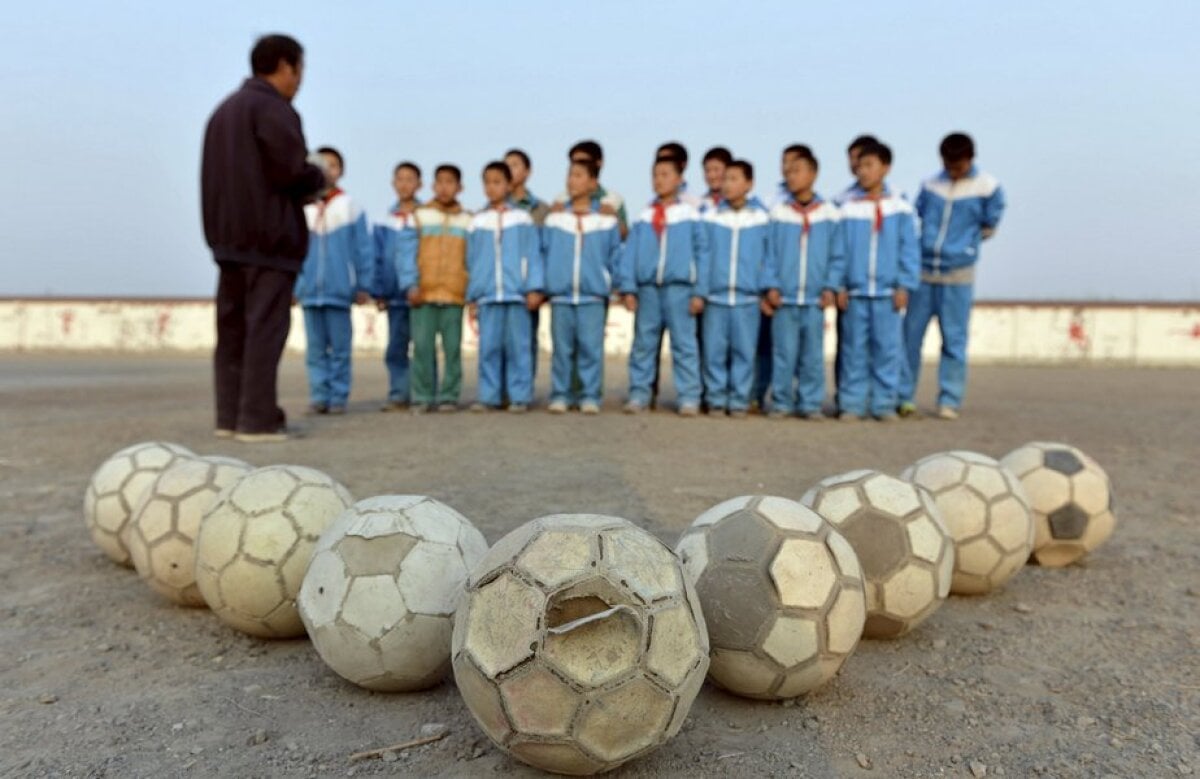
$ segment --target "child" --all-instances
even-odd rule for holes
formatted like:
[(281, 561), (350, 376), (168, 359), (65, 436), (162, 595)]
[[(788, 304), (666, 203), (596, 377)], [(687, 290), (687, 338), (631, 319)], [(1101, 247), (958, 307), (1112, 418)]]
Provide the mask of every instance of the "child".
[(392, 185), (398, 199), (388, 217), (375, 228), (376, 265), (374, 293), (378, 309), (387, 311), (389, 331), (388, 343), (385, 354), (385, 363), (389, 376), (389, 388), (387, 400), (381, 408), (384, 412), (406, 409), (409, 404), (409, 307), (406, 292), (399, 284), (400, 272), (403, 257), (413, 254), (418, 239), (414, 213), (419, 204), (415, 196), (421, 187), (421, 171), (415, 163), (405, 161), (398, 164), (394, 170)]
[(655, 351), (663, 330), (670, 332), (673, 371), (681, 416), (696, 416), (699, 412), (701, 390), (694, 318), (703, 311), (707, 293), (710, 258), (704, 226), (696, 209), (679, 200), (678, 193), (682, 180), (682, 165), (676, 158), (657, 159), (653, 166), (653, 187), (658, 197), (643, 212), (632, 228), (622, 260), (619, 286), (626, 309), (636, 312), (635, 335), (629, 361), (630, 390), (625, 412), (637, 413), (646, 409), (654, 376)]
[[(433, 189), (434, 199), (414, 211), (418, 239), (403, 260), (400, 287), (406, 290), (410, 307), (410, 328), (413, 345), (411, 368), (411, 398), (414, 413), (423, 413), (435, 407), (442, 412), (456, 412), (461, 386), (461, 351), (462, 313), (467, 283), (466, 238), (472, 217), (458, 204), (457, 197), (461, 190), (461, 171), (455, 165), (443, 164), (436, 169)], [(436, 343), (439, 335), (443, 352), (444, 374), (438, 385)]]
[(773, 377), (771, 417), (780, 418), (796, 413), (802, 418), (820, 422), (825, 394), (824, 344), (824, 309), (833, 304), (845, 274), (844, 244), (838, 209), (813, 192), (820, 165), (810, 149), (804, 145), (788, 166), (786, 180), (792, 197), (771, 210), (771, 247), (762, 278), (762, 288), (772, 309)]
[(848, 165), (852, 178), (851, 184), (834, 198), (834, 204), (840, 206), (846, 202), (863, 194), (857, 180), (857, 161), (862, 150), (868, 146), (881, 143), (874, 135), (864, 134), (854, 138), (847, 148), (847, 157)]
[(527, 181), (532, 171), (530, 158), (526, 152), (518, 148), (513, 148), (505, 153), (504, 160), (509, 169), (512, 176), (512, 188), (511, 199), (514, 206), (530, 213), (535, 225), (540, 228), (544, 222), (550, 206), (527, 189)]
[(893, 159), (889, 147), (875, 143), (861, 149), (856, 168), (858, 184), (864, 194), (847, 202), (842, 208), (847, 265), (838, 303), (846, 312), (846, 346), (839, 378), (839, 402), (842, 418), (849, 421), (865, 418), (868, 411), (882, 422), (896, 420), (898, 382), (902, 357), (901, 313), (919, 282), (919, 254), (912, 207), (906, 200), (886, 193), (885, 179)]
[[(598, 180), (594, 196), (600, 200), (602, 213), (617, 216), (622, 241), (626, 238), (629, 230), (625, 204), (622, 196), (605, 188)], [(593, 160), (601, 171), (604, 163), (603, 150), (599, 143), (592, 140), (584, 140), (578, 142), (571, 147), (568, 153), (569, 162), (587, 159)], [(570, 197), (566, 192), (556, 197), (553, 210), (564, 210)]]
[(977, 169), (973, 163), (975, 151), (972, 139), (963, 133), (952, 133), (944, 138), (939, 148), (944, 170), (923, 183), (915, 204), (916, 211), (921, 221), (921, 283), (910, 301), (904, 323), (906, 358), (902, 371), (899, 413), (903, 416), (915, 415), (916, 408), (913, 402), (921, 365), (921, 347), (930, 318), (937, 317), (942, 337), (941, 359), (939, 369), (938, 416), (943, 419), (957, 419), (965, 388), (968, 327), (973, 298), (974, 272), (981, 242), (994, 234), (1005, 208), (1004, 194), (995, 178)]
[(656, 149), (656, 160), (667, 159), (674, 159), (678, 161), (681, 167), (681, 173), (684, 177), (680, 185), (677, 196), (680, 201), (699, 209), (701, 205), (701, 198), (691, 192), (686, 177), (686, 171), (689, 160), (689, 155), (687, 149), (682, 143), (675, 141), (670, 141), (662, 144)]
[(772, 209), (778, 205), (786, 203), (792, 199), (792, 193), (787, 184), (787, 172), (792, 162), (805, 151), (812, 152), (805, 144), (794, 143), (784, 148), (781, 154), (781, 178), (767, 203), (768, 208)]
[[(592, 159), (581, 159), (570, 164), (567, 181), (567, 191), (570, 197), (569, 210), (556, 211), (548, 216), (543, 231), (546, 293), (551, 297), (553, 350), (551, 399), (547, 410), (552, 413), (563, 413), (577, 401), (583, 414), (599, 414), (602, 394), (606, 304), (613, 287), (612, 281), (618, 269), (621, 247), (618, 219), (615, 215), (601, 213), (599, 199), (595, 194), (598, 184), (599, 167)], [(579, 398), (572, 397), (572, 365), (577, 365), (580, 383)]]
[(367, 303), (373, 286), (374, 258), (371, 231), (365, 214), (337, 185), (344, 172), (343, 156), (335, 149), (327, 146), (317, 149), (326, 169), (328, 186), (315, 202), (304, 206), (310, 237), (307, 256), (295, 283), (294, 296), (303, 307), (306, 335), (306, 362), (310, 391), (310, 414), (344, 414), (351, 387), (351, 361), (352, 333), (350, 305)]
[(754, 380), (755, 357), (761, 316), (759, 304), (760, 276), (768, 250), (769, 213), (759, 200), (750, 196), (753, 185), (753, 168), (749, 162), (738, 160), (729, 163), (724, 172), (723, 199), (718, 208), (704, 216), (712, 254), (707, 301), (704, 309), (702, 350), (705, 377), (704, 384), (709, 414), (722, 414), (727, 410), (731, 417), (746, 417)]
[(527, 412), (533, 394), (530, 344), (531, 311), (541, 305), (542, 267), (536, 228), (529, 213), (511, 204), (511, 173), (505, 162), (493, 161), (485, 166), (482, 176), (488, 206), (474, 215), (470, 224), (467, 247), (468, 299), (477, 312), (479, 332), (478, 373), (478, 401), (471, 408), (477, 411), (500, 408), (505, 392), (510, 402), (509, 412)]
[(723, 198), (722, 192), (724, 184), (725, 170), (733, 161), (732, 153), (725, 147), (717, 146), (706, 151), (703, 160), (703, 167), (705, 179), (708, 190), (701, 199), (700, 211), (703, 216), (717, 209)]

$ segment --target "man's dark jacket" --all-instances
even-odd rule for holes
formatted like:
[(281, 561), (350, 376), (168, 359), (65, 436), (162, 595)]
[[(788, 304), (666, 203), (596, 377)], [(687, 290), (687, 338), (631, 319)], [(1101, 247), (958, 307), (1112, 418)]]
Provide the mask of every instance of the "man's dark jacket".
[(202, 206), (205, 235), (217, 261), (270, 267), (298, 273), (308, 249), (308, 232), (303, 211), (304, 202), (325, 185), (323, 171), (306, 161), (307, 151), (299, 115), (273, 86), (260, 78), (249, 78), (215, 110), (206, 128), (201, 172)]

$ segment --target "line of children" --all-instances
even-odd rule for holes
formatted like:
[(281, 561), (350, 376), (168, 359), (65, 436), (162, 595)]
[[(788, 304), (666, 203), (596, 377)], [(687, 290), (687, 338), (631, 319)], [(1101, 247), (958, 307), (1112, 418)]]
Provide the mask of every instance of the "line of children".
[[(965, 387), (967, 330), (980, 243), (994, 233), (1004, 210), (1004, 195), (995, 179), (975, 168), (972, 139), (956, 132), (941, 143), (943, 170), (923, 183), (914, 207), (887, 185), (892, 151), (869, 135), (856, 138), (847, 151), (855, 182), (831, 202), (815, 193), (818, 162), (809, 147), (793, 143), (783, 152), (784, 179), (770, 209), (753, 196), (753, 167), (719, 146), (704, 154), (705, 194), (690, 195), (684, 177), (688, 151), (676, 141), (660, 145), (652, 168), (653, 200), (627, 232), (623, 199), (599, 185), (603, 150), (592, 140), (571, 147), (566, 192), (549, 206), (528, 191), (529, 156), (514, 148), (482, 171), (487, 207), (472, 215), (458, 203), (462, 173), (451, 164), (436, 169), (432, 201), (418, 203), (422, 172), (408, 161), (393, 170), (394, 207), (372, 233), (364, 214), (337, 185), (345, 166), (343, 156), (330, 146), (317, 151), (327, 168), (329, 188), (305, 209), (313, 239), (294, 294), (304, 308), (311, 409), (314, 413), (342, 413), (350, 392), (351, 305), (370, 301), (388, 313), (388, 398), (382, 409), (456, 410), (461, 389), (461, 329), (465, 303), (479, 328), (479, 396), (472, 408), (524, 411), (532, 404), (539, 307), (550, 299), (553, 354), (549, 412), (561, 413), (574, 406), (591, 415), (600, 410), (608, 301), (614, 293), (636, 317), (625, 411), (636, 414), (654, 403), (662, 338), (670, 334), (672, 372), (681, 416), (695, 416), (706, 405), (710, 413), (743, 417), (770, 388), (770, 416), (821, 419), (825, 397), (823, 309), (836, 305), (839, 316), (835, 406), (846, 421), (872, 416), (885, 421), (914, 414), (921, 344), (930, 320), (937, 317), (943, 341), (938, 400), (939, 417), (956, 419)], [(761, 368), (765, 343), (770, 366)]]

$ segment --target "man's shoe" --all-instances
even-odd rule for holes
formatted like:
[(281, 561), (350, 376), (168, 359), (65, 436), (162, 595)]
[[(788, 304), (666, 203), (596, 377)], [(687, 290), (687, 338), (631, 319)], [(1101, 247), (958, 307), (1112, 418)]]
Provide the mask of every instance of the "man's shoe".
[(568, 406), (566, 402), (562, 400), (553, 400), (548, 404), (547, 409), (548, 413), (555, 414), (564, 414), (568, 411)]
[(959, 419), (960, 415), (959, 411), (955, 408), (948, 406), (939, 406), (937, 413), (938, 419), (950, 421)]
[(580, 408), (581, 413), (585, 415), (596, 415), (600, 413), (600, 404), (594, 401), (585, 401), (581, 403)]
[(630, 400), (622, 407), (625, 414), (640, 414), (646, 410), (645, 404), (634, 400)]
[(918, 418), (920, 415), (916, 404), (911, 401), (903, 401), (898, 407), (897, 412), (900, 417), (905, 419), (914, 418)]

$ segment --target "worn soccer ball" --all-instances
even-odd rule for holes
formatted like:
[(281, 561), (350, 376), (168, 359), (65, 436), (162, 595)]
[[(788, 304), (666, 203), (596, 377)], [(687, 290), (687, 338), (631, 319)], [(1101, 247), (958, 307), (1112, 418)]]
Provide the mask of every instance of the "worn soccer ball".
[(869, 638), (894, 638), (909, 632), (936, 611), (949, 592), (954, 564), (953, 542), (929, 491), (908, 482), (873, 470), (858, 470), (824, 479), (802, 496), (801, 502), (834, 524), (851, 544), (862, 567), (867, 601), (867, 615), (863, 636)]
[(568, 774), (588, 774), (605, 771), (655, 749), (678, 733), (708, 669), (709, 645), (698, 599), (673, 553), (656, 538), (621, 518), (592, 515), (555, 515), (533, 520), (502, 538), (473, 570), (455, 618), (452, 647), (454, 677), (468, 707), (485, 733), (508, 754), (544, 770)]
[(191, 451), (179, 445), (165, 442), (143, 442), (121, 449), (101, 464), (93, 474), (85, 492), (84, 503), (84, 521), (92, 540), (114, 561), (129, 568), (132, 564), (124, 535), (134, 510), (142, 496), (163, 469), (180, 459), (195, 456)]
[(791, 500), (777, 497), (745, 496), (723, 502), (699, 516), (675, 546), (687, 577), (697, 590), (707, 626), (711, 648), (710, 679), (727, 690), (747, 697), (770, 699), (791, 698), (812, 690), (832, 678), (860, 641), (866, 614), (863, 580), (858, 560), (847, 539), (816, 512)]
[(250, 471), (232, 486), (222, 491), (202, 521), (196, 543), (196, 582), (207, 605), (227, 624), (246, 633), (267, 638), (285, 638), (305, 635), (295, 602), (319, 536), (353, 500), (347, 489), (326, 474), (304, 466), (276, 465)]
[(181, 458), (163, 470), (143, 495), (133, 514), (126, 537), (132, 562), (139, 575), (151, 588), (180, 605), (196, 607), (206, 606), (195, 581), (195, 542), (202, 518), (215, 501), (220, 492), (236, 482), (253, 467), (234, 458), (214, 457)]
[(440, 682), (449, 670), (453, 615), (469, 572), (489, 548), (482, 534), (461, 514), (437, 500), (422, 496), (382, 496), (359, 501), (341, 514), (320, 537), (297, 601), (301, 617), (318, 653), (330, 668), (353, 683), (373, 690), (400, 691), (424, 689)]
[(1033, 510), (1035, 533), (1032, 560), (1046, 567), (1061, 567), (1077, 561), (1107, 540), (1114, 530), (1115, 520), (1112, 486), (1107, 474), (1093, 459), (1075, 447), (1060, 443), (1032, 442), (1009, 453), (1000, 461), (1017, 475), (1026, 491)]
[(916, 462), (902, 473), (902, 478), (912, 481), (931, 492), (955, 544), (955, 564), (950, 591), (959, 594), (984, 594), (996, 589), (1023, 567), (1032, 550), (1034, 535), (1033, 515), (1023, 487), (1014, 474), (993, 458), (974, 452), (957, 450), (930, 455)]

